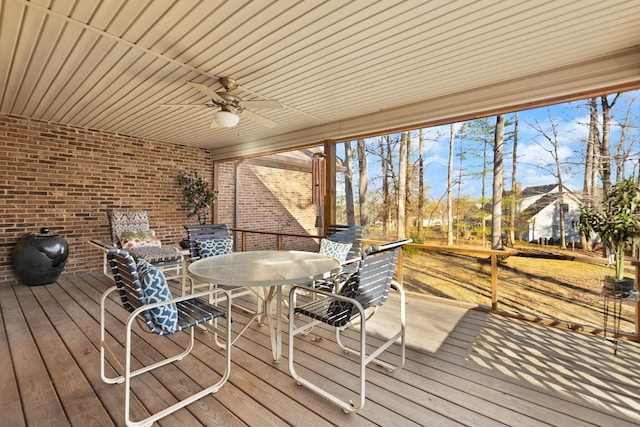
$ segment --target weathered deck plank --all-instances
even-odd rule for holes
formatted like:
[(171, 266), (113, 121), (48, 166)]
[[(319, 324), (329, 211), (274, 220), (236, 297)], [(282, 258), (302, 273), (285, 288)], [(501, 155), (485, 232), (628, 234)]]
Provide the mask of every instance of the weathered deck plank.
[[(367, 404), (358, 414), (348, 414), (296, 384), (288, 373), (288, 337), (285, 333), (283, 361), (273, 364), (267, 326), (252, 325), (233, 348), (231, 377), (221, 390), (159, 421), (157, 425), (306, 426), (428, 425), (433, 426), (631, 426), (640, 424), (640, 345), (629, 342), (621, 342), (617, 357), (612, 354), (612, 345), (600, 337), (470, 310), (448, 314), (438, 305), (410, 300), (408, 318), (411, 338), (404, 369), (391, 373), (374, 366), (367, 370)], [(123, 386), (103, 384), (99, 370), (99, 297), (113, 282), (98, 272), (62, 276), (56, 284), (34, 287), (6, 284), (0, 285), (0, 359), (7, 361), (0, 369), (4, 386), (0, 394), (0, 426), (39, 425), (123, 425)], [(133, 414), (136, 419), (214, 381), (223, 367), (224, 356), (209, 333), (199, 332), (193, 353), (182, 361), (143, 375), (133, 380)], [(311, 334), (296, 341), (296, 361), (303, 364), (297, 369), (342, 392), (351, 394), (357, 386), (354, 358), (344, 355), (333, 341), (333, 332), (317, 326)], [(188, 336), (158, 337), (136, 329), (139, 348), (133, 353), (136, 365), (176, 351)], [(120, 333), (127, 314), (115, 300), (108, 303), (107, 330), (113, 334)], [(238, 332), (248, 319), (245, 313), (234, 311), (233, 331)], [(416, 317), (423, 324), (412, 324), (411, 310), (436, 310)]]
[(22, 410), (21, 399), (13, 365), (11, 362), (12, 358), (7, 335), (7, 329), (11, 327), (5, 323), (4, 318), (11, 314), (9, 307), (3, 310), (3, 302), (6, 306), (14, 300), (8, 297), (13, 288), (6, 286), (4, 290), (0, 288), (0, 319), (0, 359), (3, 363), (0, 364), (0, 377), (2, 380), (2, 386), (0, 389), (0, 411), (3, 415), (3, 419), (2, 424), (11, 425), (17, 427), (21, 427), (25, 425), (25, 418)]
[[(44, 308), (40, 306), (33, 292), (25, 287), (18, 286), (14, 289), (29, 328), (41, 355), (47, 370), (55, 387), (56, 393), (69, 419), (70, 425), (103, 426), (112, 424), (111, 420), (79, 366), (74, 355), (83, 353), (74, 353), (64, 343)], [(77, 328), (70, 322), (60, 328), (60, 334), (66, 329)]]
[(53, 424), (63, 426), (69, 423), (34, 338), (24, 316), (20, 303), (12, 287), (3, 287), (0, 291), (2, 313), (5, 323), (5, 329), (17, 382), (26, 423), (33, 425)]

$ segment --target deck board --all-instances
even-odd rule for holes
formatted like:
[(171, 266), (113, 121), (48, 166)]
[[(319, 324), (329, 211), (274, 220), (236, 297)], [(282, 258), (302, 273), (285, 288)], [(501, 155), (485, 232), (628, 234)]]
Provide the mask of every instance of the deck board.
[[(43, 425), (49, 423), (61, 426), (70, 425), (68, 421), (46, 367), (34, 338), (31, 333), (20, 304), (13, 288), (2, 288), (0, 292), (0, 296), (2, 312), (5, 322), (5, 329), (10, 350), (19, 391), (22, 397), (21, 401), (27, 425)], [(42, 379), (50, 379), (43, 382)]]
[[(77, 363), (77, 354), (69, 349), (61, 339), (45, 310), (39, 304), (33, 292), (25, 287), (15, 287), (15, 292), (30, 330), (49, 375), (55, 387), (56, 393), (71, 425), (102, 426), (111, 424), (110, 418)], [(61, 328), (76, 328), (71, 322)]]
[[(409, 342), (405, 368), (392, 373), (378, 367), (367, 368), (367, 405), (356, 414), (347, 414), (295, 383), (288, 373), (288, 335), (284, 333), (282, 362), (273, 364), (267, 327), (253, 324), (233, 348), (231, 377), (221, 390), (157, 422), (160, 426), (224, 425), (237, 426), (386, 426), (390, 425), (471, 426), (631, 426), (640, 424), (640, 345), (621, 341), (617, 355), (613, 355), (612, 344), (601, 337), (472, 310), (451, 310), (441, 304), (409, 299), (407, 321)], [(0, 284), (0, 359), (7, 361), (0, 369), (3, 381), (0, 403), (0, 426), (41, 425), (123, 425), (123, 386), (103, 384), (99, 370), (99, 297), (113, 282), (100, 272), (63, 275), (56, 284), (32, 287), (15, 284)], [(219, 376), (225, 359), (210, 333), (198, 332), (195, 349), (185, 360), (134, 378), (132, 410), (136, 419), (212, 382)], [(343, 354), (333, 341), (333, 332), (318, 326), (308, 336), (296, 339), (296, 362), (303, 362), (297, 369), (342, 392), (351, 394), (357, 386), (355, 358)], [(184, 334), (163, 338), (135, 329), (139, 346), (134, 353), (134, 364), (146, 363), (176, 351), (189, 338)], [(107, 330), (112, 334), (120, 333), (127, 315), (115, 300), (108, 303)], [(248, 320), (246, 313), (234, 310), (233, 332), (239, 331)], [(386, 358), (398, 356), (395, 347)], [(356, 335), (346, 335), (346, 342), (351, 342)], [(369, 342), (375, 343), (380, 339), (372, 335)], [(251, 305), (246, 298), (238, 302)]]
[[(3, 424), (21, 427), (25, 425), (25, 418), (22, 409), (21, 400), (14, 368), (12, 363), (7, 363), (12, 360), (7, 334), (7, 330), (11, 326), (4, 323), (4, 318), (11, 313), (7, 306), (13, 302), (8, 296), (12, 289), (8, 287), (4, 289), (0, 288), (0, 320), (0, 360), (4, 361), (0, 365), (0, 378), (2, 378), (2, 387), (0, 387), (0, 411), (3, 415)], [(3, 311), (3, 301), (5, 309)]]

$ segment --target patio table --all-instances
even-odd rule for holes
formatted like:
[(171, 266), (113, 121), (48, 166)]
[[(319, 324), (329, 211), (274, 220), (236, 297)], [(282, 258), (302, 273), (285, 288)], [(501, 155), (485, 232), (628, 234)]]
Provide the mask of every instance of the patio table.
[[(288, 285), (309, 283), (315, 280), (325, 279), (340, 271), (340, 263), (332, 257), (313, 252), (297, 251), (268, 250), (240, 252), (203, 258), (192, 263), (188, 268), (189, 273), (196, 278), (225, 287), (265, 287), (264, 297), (258, 304), (258, 309), (233, 341), (237, 340), (254, 320), (262, 324), (266, 317), (268, 323), (274, 362), (279, 363), (282, 352), (282, 328), (281, 323), (282, 287)], [(275, 298), (276, 303), (276, 309), (275, 328), (272, 315), (272, 304)]]

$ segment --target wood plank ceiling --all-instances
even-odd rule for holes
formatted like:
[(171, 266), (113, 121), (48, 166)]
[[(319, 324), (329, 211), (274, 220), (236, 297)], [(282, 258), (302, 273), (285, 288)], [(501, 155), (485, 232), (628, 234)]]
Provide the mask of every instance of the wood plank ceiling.
[[(545, 101), (582, 96), (606, 89), (640, 87), (640, 1), (606, 0), (497, 1), (491, 0), (372, 1), (368, 0), (289, 1), (149, 0), (0, 0), (0, 112), (59, 123), (210, 149), (214, 158), (230, 158), (411, 126), (523, 107)], [(285, 108), (250, 110), (278, 123), (270, 128), (244, 118), (233, 128), (210, 128), (214, 112), (210, 109), (166, 108), (158, 104), (205, 104), (209, 98), (186, 82), (200, 82), (215, 91), (220, 91), (219, 77), (233, 77), (240, 85), (233, 93), (245, 100), (277, 99)]]

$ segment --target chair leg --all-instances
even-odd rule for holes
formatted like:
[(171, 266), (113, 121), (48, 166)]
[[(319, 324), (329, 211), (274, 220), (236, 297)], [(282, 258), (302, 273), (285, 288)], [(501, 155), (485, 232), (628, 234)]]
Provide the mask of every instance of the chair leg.
[[(365, 356), (365, 364), (372, 362), (386, 369), (391, 372), (401, 368), (405, 365), (406, 350), (405, 323), (406, 317), (405, 302), (405, 294), (402, 286), (394, 286), (393, 289), (399, 291), (400, 301), (400, 329), (391, 337), (370, 354)], [(378, 359), (377, 357), (396, 342), (400, 340), (399, 344), (401, 353), (399, 364), (394, 364)], [(345, 345), (342, 341), (340, 334), (349, 327), (354, 325), (348, 325), (341, 328), (336, 328), (335, 334), (337, 343), (344, 352), (360, 356), (362, 350), (358, 351)], [(372, 314), (366, 315), (362, 319), (362, 323), (360, 327), (361, 330), (365, 329), (366, 319), (370, 318)]]
[[(295, 306), (295, 290), (290, 294), (289, 309), (289, 350), (288, 354), (289, 358), (289, 370), (291, 375), (298, 385), (303, 386), (335, 404), (341, 408), (346, 413), (356, 412), (365, 405), (365, 391), (366, 379), (365, 375), (366, 367), (364, 356), (360, 356), (359, 371), (359, 380), (360, 380), (358, 393), (359, 399), (358, 406), (351, 401), (344, 400), (299, 375), (295, 369), (294, 353), (295, 343), (295, 335), (304, 334), (309, 328), (321, 323), (319, 320), (313, 320), (300, 326), (296, 327), (295, 322), (294, 310)], [(361, 354), (363, 354), (366, 347), (366, 335), (362, 327), (360, 336)]]
[[(144, 366), (136, 370), (131, 371), (130, 362), (131, 336), (131, 329), (136, 316), (134, 315), (129, 316), (127, 323), (125, 348), (126, 352), (125, 357), (125, 365), (123, 366), (113, 352), (106, 343), (105, 338), (105, 333), (103, 323), (103, 313), (101, 313), (101, 376), (103, 381), (110, 384), (117, 383), (121, 383), (126, 381), (127, 376), (132, 377), (150, 371), (154, 369), (182, 359), (189, 354), (193, 347), (194, 343), (194, 339), (193, 328), (191, 328), (191, 334), (189, 344), (181, 352), (150, 365)], [(113, 377), (106, 376), (106, 353), (108, 353), (114, 363), (121, 369), (125, 371), (125, 374)]]
[[(142, 420), (134, 421), (130, 420), (131, 378), (142, 373), (174, 361), (180, 360), (190, 352), (194, 344), (194, 339), (195, 327), (190, 327), (190, 342), (186, 350), (180, 354), (172, 357), (166, 360), (132, 372), (131, 369), (131, 327), (132, 321), (127, 324), (127, 337), (125, 369), (125, 422), (127, 426), (139, 427), (144, 426), (150, 426), (156, 421), (200, 399), (205, 396), (216, 392), (225, 384), (229, 377), (231, 366), (231, 345), (226, 346), (225, 351), (226, 364), (224, 373), (217, 382), (198, 392)], [(227, 342), (231, 342), (231, 318), (230, 314), (231, 307), (230, 298), (227, 298), (226, 333), (226, 338)]]
[[(294, 312), (296, 303), (295, 290), (290, 294), (289, 303), (289, 370), (291, 375), (297, 383), (311, 390), (337, 405), (346, 413), (359, 411), (364, 405), (366, 400), (366, 366), (372, 362), (390, 371), (396, 370), (403, 367), (405, 362), (405, 304), (404, 291), (400, 287), (400, 330), (368, 355), (366, 349), (366, 328), (367, 316), (363, 307), (357, 307), (360, 311), (359, 345), (358, 349), (348, 347), (342, 342), (340, 334), (349, 327), (336, 328), (336, 342), (345, 352), (358, 356), (359, 362), (359, 388), (358, 393), (359, 401), (357, 405), (350, 401), (344, 400), (304, 378), (296, 372), (294, 358), (295, 339), (296, 335), (305, 334), (309, 329), (321, 322), (317, 319), (300, 326), (296, 326)], [(398, 341), (401, 349), (400, 363), (394, 364), (378, 359), (378, 356)]]

